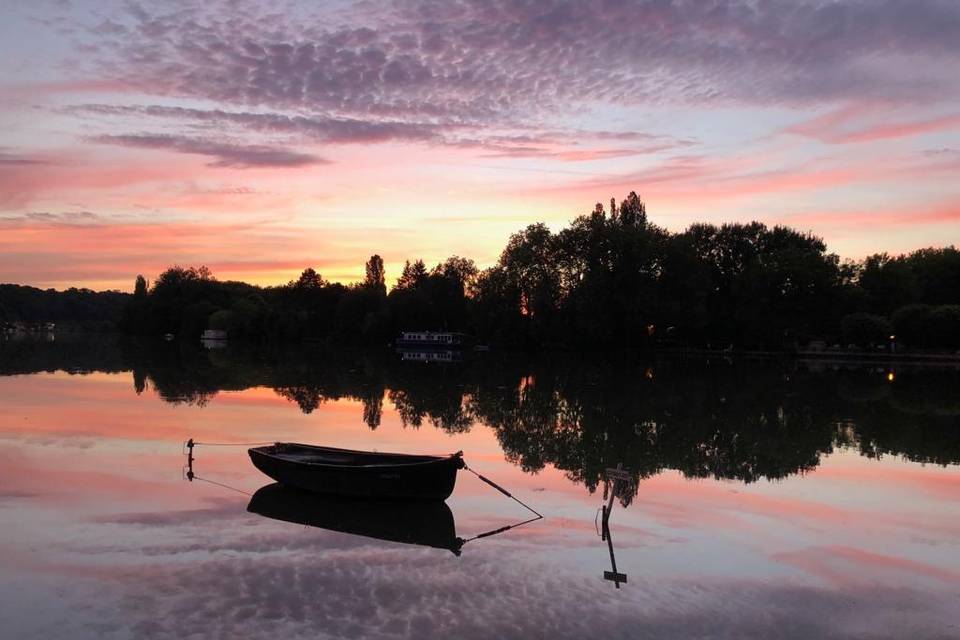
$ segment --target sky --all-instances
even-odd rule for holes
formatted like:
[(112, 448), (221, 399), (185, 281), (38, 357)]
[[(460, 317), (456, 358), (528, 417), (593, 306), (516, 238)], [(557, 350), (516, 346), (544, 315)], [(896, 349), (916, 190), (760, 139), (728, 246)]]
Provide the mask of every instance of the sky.
[(637, 191), (646, 202), (651, 222), (676, 232), (695, 222), (761, 221), (815, 232), (842, 258), (960, 243), (960, 5), (952, 0), (698, 0), (574, 1), (468, 0), (119, 2), (112, 0), (3, 0), (0, 24), (0, 281), (45, 287), (131, 290), (138, 272), (151, 279), (171, 264), (209, 266), (217, 278), (281, 285), (311, 266), (329, 280), (348, 282), (361, 278), (365, 261), (373, 252), (382, 255), (391, 281), (408, 258), (434, 263), (454, 254), (473, 258), (482, 268), (495, 262), (509, 235), (538, 220), (557, 230), (598, 203)]

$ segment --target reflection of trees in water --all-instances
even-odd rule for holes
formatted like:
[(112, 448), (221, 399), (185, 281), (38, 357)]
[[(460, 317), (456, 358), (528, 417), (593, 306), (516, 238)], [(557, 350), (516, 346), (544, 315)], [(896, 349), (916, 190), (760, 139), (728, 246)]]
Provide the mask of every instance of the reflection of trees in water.
[(297, 385), (299, 386), (281, 387), (275, 387), (274, 390), (277, 394), (298, 405), (303, 413), (309, 414), (320, 406), (325, 400), (319, 388), (306, 385)]
[(42, 372), (65, 371), (72, 374), (99, 372), (117, 373), (130, 370), (131, 366), (115, 337), (102, 334), (87, 334), (72, 338), (70, 334), (59, 333), (51, 343), (40, 336), (28, 336), (22, 339), (7, 339), (0, 336), (0, 376)]
[(466, 385), (469, 375), (469, 369), (457, 365), (443, 364), (402, 363), (391, 359), (384, 361), (384, 374), (388, 390), (388, 397), (398, 413), (404, 426), (421, 427), (425, 419), (433, 426), (449, 433), (467, 432), (475, 421), (467, 409), (468, 399)]
[[(427, 424), (451, 433), (468, 431), (476, 422), (493, 428), (507, 458), (532, 473), (550, 464), (593, 491), (601, 485), (606, 469), (620, 464), (638, 480), (672, 468), (689, 477), (709, 477), (742, 480), (779, 479), (816, 468), (822, 456), (838, 447), (852, 447), (870, 458), (893, 455), (919, 462), (960, 464), (960, 402), (956, 393), (960, 372), (951, 370), (902, 369), (889, 381), (887, 370), (874, 369), (811, 371), (801, 364), (747, 363), (736, 365), (701, 360), (665, 361), (654, 366), (569, 356), (537, 358), (493, 354), (456, 364), (404, 363), (389, 353), (298, 349), (289, 351), (229, 349), (214, 353), (159, 341), (148, 345), (129, 343), (85, 354), (81, 345), (36, 345), (41, 351), (2, 361), (3, 371), (20, 373), (41, 370), (87, 371), (102, 366), (108, 371), (132, 370), (136, 392), (152, 387), (165, 402), (205, 405), (220, 390), (240, 390), (256, 386), (268, 386), (309, 414), (325, 401), (348, 398), (363, 404), (357, 415), (372, 430), (381, 424), (385, 394), (405, 426), (417, 428)], [(625, 505), (634, 497), (630, 493), (618, 496)]]
[(421, 427), (425, 418), (435, 427), (451, 433), (465, 432), (469, 430), (473, 424), (472, 418), (464, 409), (462, 394), (455, 399), (441, 395), (420, 394), (410, 389), (390, 389), (387, 396), (400, 417), (403, 426)]
[(363, 402), (363, 421), (371, 430), (375, 430), (381, 423), (383, 406), (383, 392), (381, 388), (380, 393), (373, 395), (365, 395), (362, 400)]
[(864, 390), (864, 381), (854, 372), (846, 372), (839, 387), (841, 396), (846, 400), (853, 419), (854, 426), (851, 443), (863, 455), (870, 458), (880, 458), (886, 455), (898, 456), (911, 461), (944, 465), (960, 463), (960, 395), (956, 392), (960, 384), (960, 376), (955, 372), (947, 372), (937, 375), (933, 372), (901, 371), (890, 381), (887, 372), (877, 371), (869, 378), (875, 382), (868, 392)]
[(135, 367), (133, 370), (134, 387), (137, 395), (141, 395), (147, 388), (147, 375), (144, 369)]
[[(537, 470), (550, 463), (593, 491), (603, 481), (605, 469), (620, 464), (638, 480), (666, 469), (677, 469), (689, 477), (733, 478), (749, 482), (764, 478), (781, 478), (816, 467), (821, 454), (832, 450), (834, 429), (825, 410), (808, 395), (794, 393), (795, 383), (774, 371), (747, 375), (728, 367), (705, 366), (699, 362), (688, 365), (660, 367), (663, 374), (649, 379), (646, 369), (584, 364), (537, 372), (535, 384), (511, 393), (478, 394), (474, 408), (479, 418), (493, 427), (508, 457), (528, 470)], [(626, 504), (633, 496), (619, 496)]]

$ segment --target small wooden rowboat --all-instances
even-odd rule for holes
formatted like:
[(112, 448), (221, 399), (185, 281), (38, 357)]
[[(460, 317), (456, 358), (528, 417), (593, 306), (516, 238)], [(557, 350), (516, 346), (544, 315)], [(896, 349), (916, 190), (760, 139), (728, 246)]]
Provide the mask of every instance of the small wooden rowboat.
[(458, 470), (464, 467), (462, 452), (444, 456), (416, 455), (359, 451), (294, 443), (277, 443), (248, 450), (254, 465), (263, 473), (285, 486), (318, 493), (374, 498), (417, 500), (445, 500), (453, 491)]
[(454, 517), (446, 503), (441, 501), (408, 501), (360, 499), (305, 492), (275, 483), (261, 488), (252, 497), (247, 508), (249, 512), (277, 520), (304, 525), (386, 541), (425, 546), (449, 550), (458, 556), (464, 540), (456, 536)]

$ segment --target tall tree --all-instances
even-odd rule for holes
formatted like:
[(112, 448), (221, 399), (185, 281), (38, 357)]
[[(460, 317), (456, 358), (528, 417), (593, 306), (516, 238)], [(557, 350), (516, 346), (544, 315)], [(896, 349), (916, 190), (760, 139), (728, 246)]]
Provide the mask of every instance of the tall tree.
[(467, 291), (478, 274), (478, 270), (473, 260), (456, 256), (451, 256), (442, 263), (437, 265), (431, 274), (437, 276), (447, 279), (456, 285), (460, 291), (461, 296)]
[(134, 294), (137, 298), (144, 298), (147, 294), (148, 284), (146, 280), (143, 275), (137, 275), (135, 283)]
[(386, 293), (384, 264), (382, 259), (377, 253), (370, 257), (366, 264), (366, 272), (364, 286), (370, 289), (384, 294)]
[(425, 282), (429, 274), (423, 260), (418, 258), (414, 263), (406, 262), (396, 286), (397, 289), (404, 290), (417, 288)]

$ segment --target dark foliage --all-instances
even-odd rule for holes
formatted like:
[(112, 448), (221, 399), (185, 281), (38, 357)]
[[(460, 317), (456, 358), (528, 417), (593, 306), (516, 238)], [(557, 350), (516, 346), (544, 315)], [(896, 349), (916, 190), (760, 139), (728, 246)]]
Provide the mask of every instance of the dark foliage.
[(481, 342), (520, 347), (634, 347), (677, 346), (794, 351), (816, 340), (838, 348), (891, 349), (894, 335), (899, 348), (953, 350), (960, 346), (960, 251), (952, 247), (920, 250), (905, 256), (872, 255), (860, 263), (841, 263), (820, 238), (782, 226), (769, 227), (757, 221), (745, 224), (694, 224), (681, 233), (671, 233), (649, 222), (645, 203), (633, 192), (619, 204), (599, 205), (558, 232), (536, 223), (511, 236), (496, 265), (480, 272), (471, 260), (454, 256), (430, 269), (422, 260), (408, 261), (388, 294), (383, 259), (374, 254), (366, 264), (365, 279), (351, 286), (328, 282), (311, 267), (285, 286), (265, 287), (216, 280), (207, 268), (171, 267), (151, 285), (137, 275), (133, 296), (72, 290), (60, 293), (26, 288), (0, 289), (0, 320), (77, 318), (117, 321), (127, 334), (172, 335), (193, 340), (206, 329), (226, 330), (231, 339), (263, 341), (308, 340), (358, 344), (384, 344), (403, 330), (444, 330), (474, 334)]
[(0, 283), (0, 327), (12, 328), (24, 324), (28, 329), (35, 325), (54, 323), (60, 328), (88, 331), (103, 331), (116, 329), (117, 323), (130, 299), (130, 294), (113, 291), (97, 292), (86, 289), (71, 288), (64, 291), (57, 291), (52, 289), (42, 290), (34, 287)]

